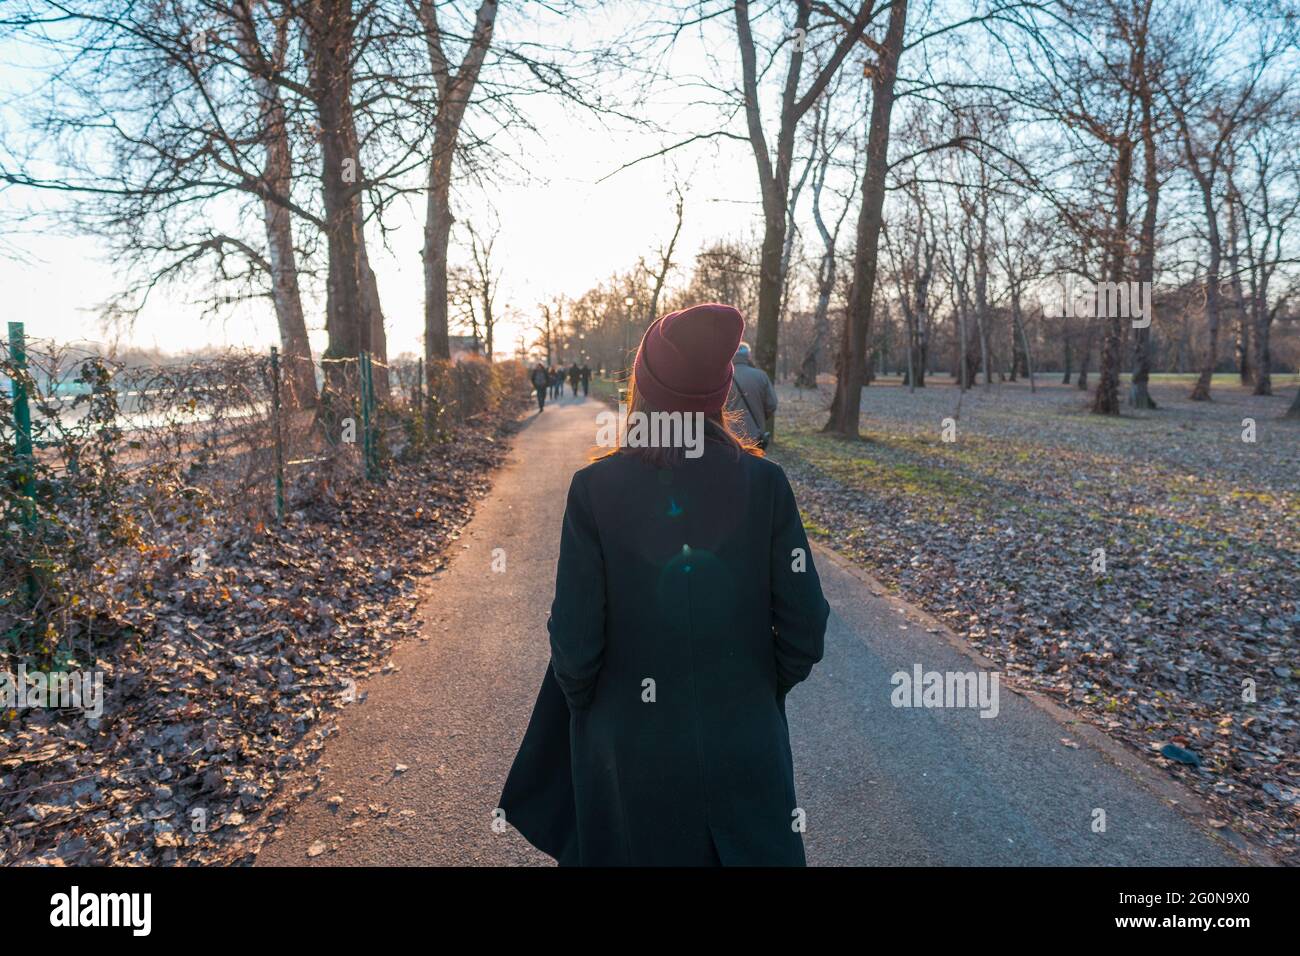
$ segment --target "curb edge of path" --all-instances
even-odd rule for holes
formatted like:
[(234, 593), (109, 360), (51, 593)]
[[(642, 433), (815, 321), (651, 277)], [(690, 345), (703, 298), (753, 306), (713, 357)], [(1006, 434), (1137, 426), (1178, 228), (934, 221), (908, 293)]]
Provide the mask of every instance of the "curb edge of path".
[(1133, 750), (1130, 745), (1110, 737), (1105, 731), (1057, 703), (1041, 691), (1023, 686), (941, 620), (907, 601), (855, 562), (820, 541), (811, 541), (812, 546), (818, 558), (824, 559), (860, 582), (898, 614), (925, 628), (928, 634), (941, 640), (954, 650), (982, 668), (999, 671), (1007, 688), (1036, 707), (1131, 778), (1140, 786), (1177, 811), (1202, 833), (1249, 865), (1271, 867), (1282, 866), (1268, 846), (1227, 826), (1220, 828), (1210, 826), (1211, 810), (1201, 797), (1187, 786), (1163, 773)]

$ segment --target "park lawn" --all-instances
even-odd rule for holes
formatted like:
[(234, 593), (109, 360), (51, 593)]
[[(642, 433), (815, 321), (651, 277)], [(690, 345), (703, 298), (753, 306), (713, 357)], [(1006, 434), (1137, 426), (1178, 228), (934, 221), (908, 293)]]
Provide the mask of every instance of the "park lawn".
[(601, 376), (592, 376), (590, 387), (592, 396), (611, 405), (617, 405), (620, 397), (620, 390), (626, 386), (624, 382)]
[[(1193, 384), (1199, 377), (1199, 373), (1151, 373), (1149, 380), (1168, 384), (1179, 383)], [(1212, 387), (1239, 387), (1240, 378), (1236, 372), (1229, 373), (1215, 373), (1212, 377)], [(1274, 388), (1290, 387), (1300, 383), (1300, 375), (1283, 373), (1271, 376)], [(1121, 376), (1122, 381), (1130, 381), (1130, 376), (1126, 374)]]
[[(1204, 761), (1199, 772), (1170, 766), (1238, 825), (1290, 853), (1300, 787), (1296, 715), (1297, 665), (1300, 498), (1300, 426), (1280, 420), (1291, 395), (1259, 399), (1234, 385), (1218, 386), (1215, 403), (1188, 403), (1182, 383), (1152, 382), (1161, 410), (1112, 418), (1087, 414), (1087, 395), (1066, 387), (974, 389), (962, 397), (947, 384), (911, 392), (891, 384), (864, 390), (862, 441), (850, 442), (820, 432), (829, 394), (783, 392), (772, 457), (787, 469), (811, 535), (858, 562), (900, 595), (935, 614), (999, 664), (1010, 678), (1046, 692), (1145, 754), (1180, 739)], [(1259, 702), (1243, 711), (1240, 688), (1253, 680)], [(1242, 441), (1242, 417), (1258, 421), (1256, 442)], [(956, 441), (942, 440), (947, 418)]]

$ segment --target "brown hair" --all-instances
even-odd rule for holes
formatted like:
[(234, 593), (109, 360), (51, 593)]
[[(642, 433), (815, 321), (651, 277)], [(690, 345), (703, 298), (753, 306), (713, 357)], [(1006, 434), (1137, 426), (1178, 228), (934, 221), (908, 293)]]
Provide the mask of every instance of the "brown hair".
[[(730, 447), (738, 459), (743, 453), (763, 457), (765, 453), (756, 443), (738, 430), (737, 426), (744, 416), (724, 405), (718, 412), (706, 414), (705, 421), (704, 438)], [(685, 457), (685, 449), (681, 447), (628, 447), (622, 443), (624, 436), (620, 434), (618, 446), (612, 449), (598, 448), (593, 451), (590, 460), (595, 461), (616, 454), (632, 455), (656, 468), (669, 468), (679, 466)], [(653, 407), (635, 388), (635, 376), (628, 375), (626, 402), (629, 415), (635, 412), (648, 413), (665, 410)]]

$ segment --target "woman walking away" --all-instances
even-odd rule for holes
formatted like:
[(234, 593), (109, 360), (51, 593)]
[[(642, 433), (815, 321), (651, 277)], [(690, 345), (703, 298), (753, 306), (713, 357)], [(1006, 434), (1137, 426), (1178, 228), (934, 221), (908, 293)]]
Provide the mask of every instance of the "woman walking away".
[[(722, 410), (732, 382), (732, 360), (745, 323), (737, 309), (708, 303), (663, 316), (648, 328), (639, 347), (629, 388), (629, 439), (573, 475), (560, 538), (556, 590), (548, 624), (552, 657), (534, 711), (500, 801), (505, 816), (530, 842), (566, 865), (805, 865), (785, 706), (786, 695), (821, 660), (828, 612), (793, 494), (783, 470), (733, 432)], [(687, 447), (631, 447), (636, 413), (667, 414), (693, 423), (674, 431)], [(702, 418), (705, 439), (697, 444), (690, 436)]]
[(549, 384), (549, 375), (544, 365), (539, 362), (532, 370), (530, 380), (536, 392), (539, 413), (544, 410), (547, 389)]

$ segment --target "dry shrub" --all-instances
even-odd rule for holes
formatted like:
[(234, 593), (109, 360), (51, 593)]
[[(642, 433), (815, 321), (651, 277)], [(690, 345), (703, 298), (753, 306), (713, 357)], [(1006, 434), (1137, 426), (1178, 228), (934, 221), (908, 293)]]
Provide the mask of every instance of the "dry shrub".
[(518, 395), (527, 391), (526, 372), (520, 363), (513, 360), (491, 363), (478, 356), (464, 356), (453, 362), (445, 361), (433, 362), (428, 366), (429, 380), (429, 393), (436, 412), (436, 423), (441, 426), (464, 424), (485, 413), (495, 410), (512, 395)]

